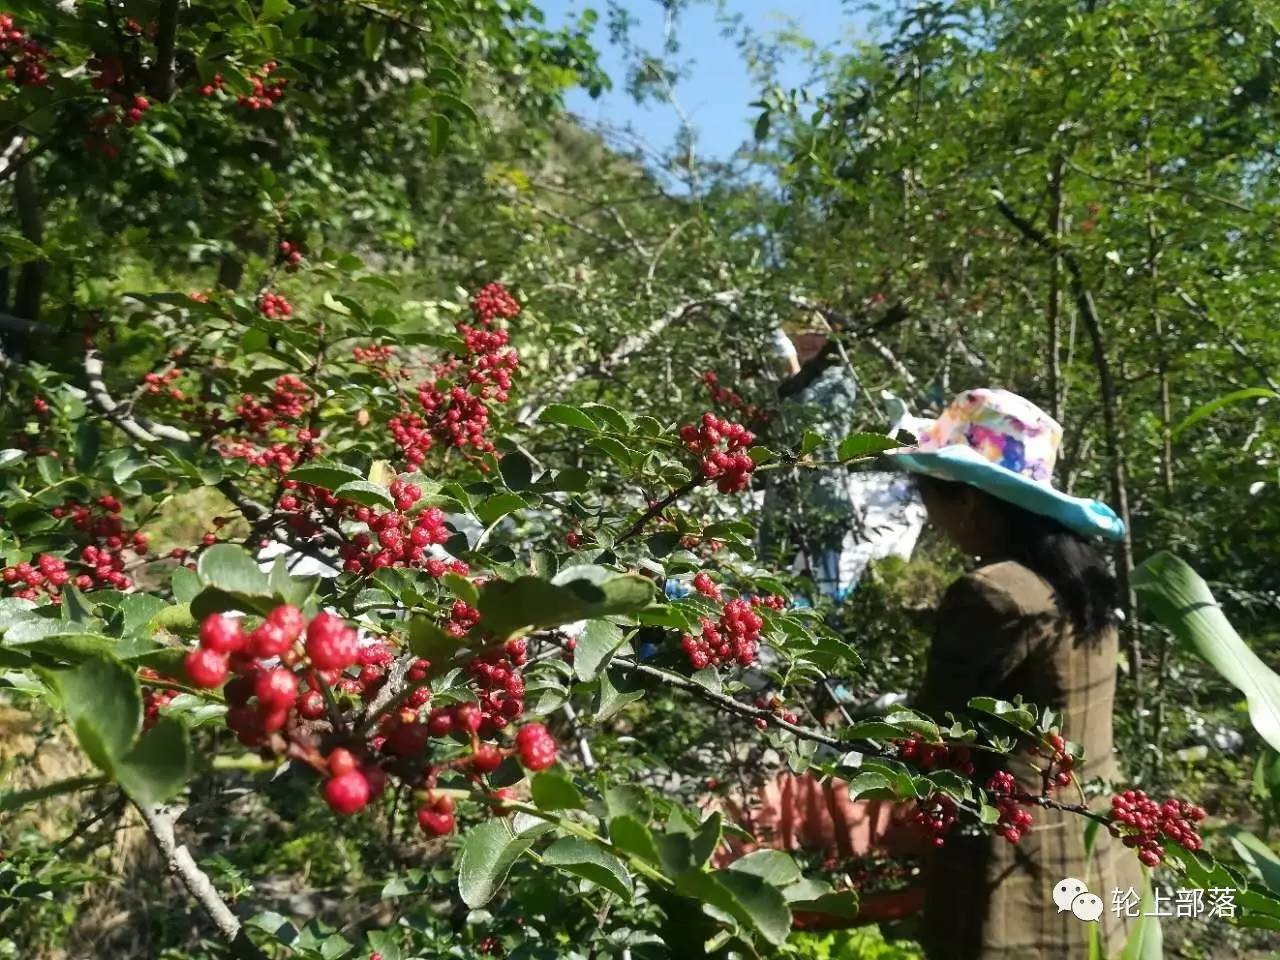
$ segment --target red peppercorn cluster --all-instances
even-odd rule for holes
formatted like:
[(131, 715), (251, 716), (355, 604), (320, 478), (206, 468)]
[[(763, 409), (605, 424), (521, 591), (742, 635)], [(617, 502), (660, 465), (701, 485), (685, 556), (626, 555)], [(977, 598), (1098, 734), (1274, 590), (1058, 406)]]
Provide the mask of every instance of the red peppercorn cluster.
[(41, 593), (45, 594), (51, 601), (56, 602), (60, 599), (60, 588), (70, 580), (70, 575), (67, 571), (65, 561), (52, 555), (43, 553), (38, 556), (35, 564), (23, 562), (3, 568), (0, 572), (0, 579), (7, 585), (14, 586), (11, 596), (36, 601)]
[(417, 817), (420, 828), (429, 836), (440, 837), (450, 833), (455, 829), (454, 802), (451, 796), (444, 794), (432, 794), (418, 811)]
[(700, 619), (701, 634), (682, 636), (681, 643), (692, 667), (697, 670), (713, 665), (717, 666), (733, 662), (744, 667), (754, 664), (758, 651), (760, 633), (763, 627), (763, 620), (754, 610), (750, 602), (743, 599), (733, 599), (725, 602), (720, 619), (716, 623), (705, 617)]
[(287, 81), (283, 78), (272, 81), (268, 78), (278, 69), (277, 61), (268, 61), (249, 78), (252, 86), (252, 93), (247, 95), (243, 94), (237, 96), (237, 102), (242, 106), (255, 111), (273, 108), (278, 100), (283, 97)]
[(225, 80), (222, 74), (216, 73), (210, 83), (202, 85), (199, 90), (201, 96), (208, 98), (213, 96), (225, 88)]
[(150, 730), (160, 720), (160, 710), (169, 704), (178, 695), (178, 691), (166, 688), (152, 687), (143, 685), (142, 689), (143, 707), (144, 712), (143, 721), (143, 730)]
[(282, 240), (278, 245), (279, 260), (289, 266), (296, 266), (301, 263), (303, 256), (302, 252), (299, 246), (288, 240)]
[(963, 744), (929, 743), (918, 733), (912, 733), (908, 739), (898, 741), (899, 757), (923, 770), (944, 769), (954, 770), (967, 776), (973, 774), (974, 769), (969, 748)]
[(911, 820), (913, 824), (925, 837), (932, 846), (941, 847), (945, 844), (945, 838), (957, 821), (957, 809), (954, 802), (947, 796), (939, 793), (917, 801)]
[(374, 366), (384, 366), (395, 357), (395, 348), (389, 345), (372, 345), (365, 347), (356, 345), (353, 349), (353, 357), (356, 362)]
[(701, 571), (692, 579), (692, 586), (699, 594), (718, 601), (722, 599), (721, 588), (710, 577), (705, 571)]
[(713, 402), (736, 413), (747, 421), (758, 421), (770, 419), (771, 413), (762, 408), (748, 403), (736, 392), (719, 385), (718, 375), (713, 371), (707, 371), (700, 377), (709, 395)]
[(135, 95), (129, 103), (128, 107), (125, 111), (121, 122), (127, 127), (135, 126), (140, 124), (151, 105), (148, 98), (142, 95)]
[(1063, 737), (1057, 734), (1053, 734), (1049, 738), (1051, 750), (1047, 755), (1049, 762), (1048, 766), (1042, 771), (1043, 780), (1046, 791), (1071, 784), (1075, 758), (1066, 751), (1066, 743)]
[(719, 418), (711, 412), (703, 414), (698, 424), (687, 424), (680, 429), (680, 436), (688, 450), (701, 456), (700, 475), (702, 479), (715, 481), (720, 492), (725, 494), (747, 490), (755, 464), (746, 450), (754, 442), (754, 435), (744, 426)]
[(144, 375), (143, 381), (145, 390), (148, 394), (157, 395), (166, 392), (172, 399), (183, 400), (185, 395), (182, 390), (171, 385), (181, 376), (181, 371), (176, 368), (172, 368), (162, 373), (150, 372)]
[(1007, 771), (998, 771), (987, 781), (986, 790), (992, 797), (999, 814), (999, 818), (996, 824), (996, 833), (1011, 843), (1017, 843), (1032, 825), (1033, 819), (1031, 813), (1014, 797), (1017, 792), (1015, 777)]
[(264, 402), (259, 402), (251, 393), (242, 395), (241, 402), (234, 410), (250, 433), (263, 433), (273, 426), (285, 427), (298, 420), (308, 411), (314, 396), (300, 378), (288, 373), (276, 379), (271, 393)]
[(473, 314), (482, 324), (489, 325), (498, 319), (513, 319), (521, 313), (520, 305), (505, 287), (501, 283), (490, 282), (472, 295), (470, 304)]
[[(481, 735), (490, 735), (520, 717), (524, 711), (525, 685), (520, 669), (526, 662), (526, 648), (523, 640), (508, 642), (501, 650), (482, 651), (468, 663), (467, 671), (478, 698), (480, 719), (478, 731)], [(466, 619), (458, 620), (458, 606), (460, 602), (455, 603), (449, 632), (459, 629), (468, 629), (478, 621), (478, 614), (466, 606)]]
[(1203, 808), (1189, 802), (1171, 798), (1160, 803), (1149, 797), (1144, 791), (1131, 789), (1112, 797), (1111, 804), (1112, 831), (1121, 836), (1124, 845), (1138, 850), (1138, 857), (1145, 866), (1154, 868), (1162, 861), (1165, 854), (1162, 840), (1171, 840), (1192, 851), (1200, 850), (1204, 844), (1196, 826), (1207, 815)]
[(259, 306), (260, 313), (267, 319), (284, 319), (292, 316), (293, 312), (292, 306), (287, 299), (280, 295), (272, 292), (267, 292), (262, 295)]
[(571, 549), (577, 549), (583, 544), (583, 537), (580, 531), (570, 531), (565, 534), (565, 544)]
[[(757, 697), (753, 703), (757, 708), (770, 710), (780, 719), (786, 723), (795, 724), (799, 723), (799, 717), (795, 712), (786, 708), (784, 702), (780, 696), (775, 694), (768, 697)], [(757, 717), (755, 722), (758, 728), (763, 729), (768, 726), (768, 721), (762, 717)]]
[(123, 509), (120, 500), (112, 495), (103, 495), (91, 504), (82, 504), (74, 499), (52, 509), (51, 514), (56, 519), (69, 518), (73, 527), (89, 539), (79, 557), (83, 572), (75, 577), (74, 584), (78, 589), (87, 590), (97, 586), (109, 587), (123, 591), (132, 587), (132, 581), (124, 572), (126, 565), (125, 552), (131, 551), (138, 556), (145, 555), (148, 549), (148, 537), (140, 532), (126, 530), (121, 515)]
[(10, 14), (0, 14), (0, 62), (6, 62), (4, 70), (5, 76), (20, 86), (47, 86), (48, 76), (45, 65), (49, 57), (49, 51), (19, 28)]
[(392, 428), (393, 435), (411, 464), (421, 463), (434, 440), (469, 454), (490, 453), (494, 448), (487, 435), (489, 428), (489, 402), (507, 403), (514, 371), (518, 368), (518, 353), (509, 346), (508, 331), (494, 327), (495, 320), (513, 318), (520, 313), (520, 306), (500, 284), (489, 284), (472, 297), (472, 313), (477, 326), (458, 320), (455, 330), (463, 345), (462, 353), (450, 355), (434, 366), (431, 378), (420, 383), (416, 391), (422, 415), (403, 410)]
[(555, 763), (558, 747), (556, 742), (545, 726), (540, 723), (529, 723), (522, 727), (517, 734), (516, 743), (521, 763), (527, 769), (534, 771), (545, 770)]

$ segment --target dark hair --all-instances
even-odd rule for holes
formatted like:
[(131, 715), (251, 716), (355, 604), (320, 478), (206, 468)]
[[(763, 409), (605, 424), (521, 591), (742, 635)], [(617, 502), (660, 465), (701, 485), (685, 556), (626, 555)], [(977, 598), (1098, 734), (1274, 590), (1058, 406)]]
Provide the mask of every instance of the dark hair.
[[(1092, 639), (1115, 622), (1118, 597), (1117, 585), (1102, 554), (1087, 539), (1054, 520), (980, 491), (983, 495), (987, 509), (1001, 521), (999, 526), (1006, 532), (1006, 542), (1001, 545), (1001, 557), (1019, 562), (1046, 580), (1054, 590), (1057, 600), (1076, 628), (1076, 636), (1082, 640)], [(963, 484), (921, 476), (917, 480), (923, 480), (945, 495), (954, 496)]]

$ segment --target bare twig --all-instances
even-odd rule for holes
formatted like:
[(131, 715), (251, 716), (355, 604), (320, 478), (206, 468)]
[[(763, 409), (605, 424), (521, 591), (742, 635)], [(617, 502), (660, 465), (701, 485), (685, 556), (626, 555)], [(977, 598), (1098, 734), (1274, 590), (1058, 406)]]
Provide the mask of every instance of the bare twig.
[(219, 894), (206, 873), (201, 869), (185, 846), (178, 843), (175, 834), (175, 819), (165, 806), (136, 804), (146, 826), (167, 865), (169, 872), (175, 875), (229, 944), (234, 954), (244, 960), (266, 960), (266, 956), (249, 938), (239, 920)]

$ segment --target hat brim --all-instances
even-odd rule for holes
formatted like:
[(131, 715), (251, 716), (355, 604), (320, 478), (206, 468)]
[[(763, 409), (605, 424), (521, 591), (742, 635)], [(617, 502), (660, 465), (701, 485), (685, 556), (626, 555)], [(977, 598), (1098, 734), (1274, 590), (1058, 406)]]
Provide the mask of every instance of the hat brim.
[(935, 451), (922, 451), (914, 447), (905, 447), (885, 452), (887, 462), (907, 471), (967, 484), (1037, 514), (1050, 517), (1082, 536), (1095, 536), (1114, 541), (1124, 539), (1125, 525), (1110, 507), (1100, 501), (1070, 496), (990, 461), (968, 446), (958, 444)]

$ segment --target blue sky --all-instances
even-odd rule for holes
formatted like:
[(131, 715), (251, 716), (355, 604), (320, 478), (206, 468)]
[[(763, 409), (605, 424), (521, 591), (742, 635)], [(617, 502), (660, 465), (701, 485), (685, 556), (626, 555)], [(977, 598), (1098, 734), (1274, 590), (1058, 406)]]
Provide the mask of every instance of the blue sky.
[[(680, 61), (695, 60), (689, 77), (676, 86), (676, 97), (698, 133), (698, 153), (705, 158), (726, 159), (750, 135), (757, 111), (748, 106), (760, 95), (731, 39), (723, 36), (712, 4), (695, 4), (679, 19)], [(559, 26), (589, 7), (598, 10), (601, 16), (593, 42), (601, 52), (604, 67), (616, 86), (594, 101), (582, 90), (573, 91), (568, 98), (569, 109), (590, 121), (603, 121), (615, 125), (630, 124), (644, 141), (659, 149), (669, 147), (679, 126), (678, 114), (666, 103), (635, 104), (623, 89), (625, 73), (621, 53), (609, 44), (604, 0), (542, 0), (549, 26)], [(849, 26), (850, 19), (837, 0), (811, 0), (807, 3), (781, 3), (777, 0), (729, 0), (728, 6), (733, 13), (741, 13), (754, 33), (766, 35), (790, 27), (809, 37), (829, 41)], [(633, 30), (633, 41), (638, 47), (656, 52), (662, 50), (663, 22), (660, 5), (654, 0), (625, 0), (625, 5), (641, 23)], [(779, 79), (783, 86), (802, 86), (808, 74), (797, 57), (782, 64)]]

